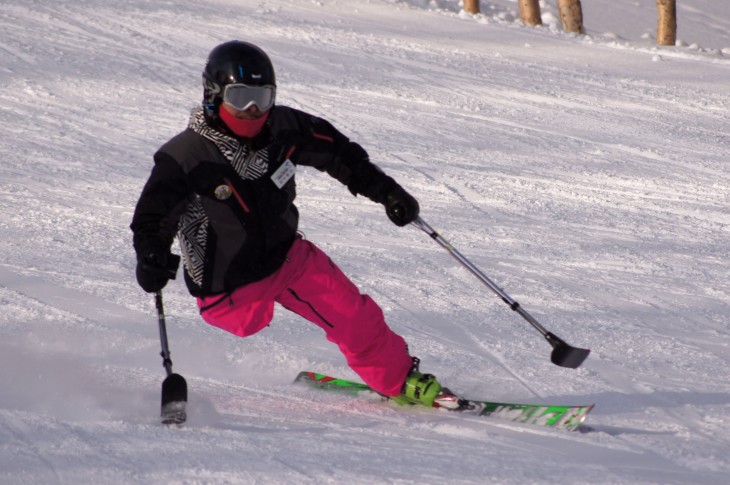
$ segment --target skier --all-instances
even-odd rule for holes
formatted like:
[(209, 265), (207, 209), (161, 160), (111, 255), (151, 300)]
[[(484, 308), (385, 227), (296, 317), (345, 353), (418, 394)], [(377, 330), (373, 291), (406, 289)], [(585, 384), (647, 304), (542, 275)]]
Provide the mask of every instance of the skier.
[(268, 56), (259, 47), (243, 41), (229, 41), (212, 49), (203, 72), (203, 104), (192, 111), (187, 128), (168, 141), (154, 155), (154, 166), (137, 203), (131, 226), (137, 259), (136, 279), (145, 292), (159, 292), (175, 275), (179, 258), (169, 250), (177, 233), (184, 264), (184, 276), (189, 292), (195, 297), (204, 321), (241, 337), (253, 335), (271, 323), (275, 301), (324, 329), (327, 339), (337, 344), (352, 369), (372, 388), (400, 403), (417, 403), (432, 406), (442, 387), (433, 375), (420, 373), (417, 358), (410, 356), (405, 341), (386, 324), (381, 308), (367, 295), (363, 295), (323, 251), (298, 233), (298, 211), (294, 204), (296, 167), (309, 166), (326, 172), (346, 186), (353, 195), (362, 195), (384, 206), (389, 220), (401, 227), (413, 222), (420, 212), (417, 200), (370, 161), (365, 150), (322, 119), (292, 108), (275, 104), (276, 92), (275, 72)]

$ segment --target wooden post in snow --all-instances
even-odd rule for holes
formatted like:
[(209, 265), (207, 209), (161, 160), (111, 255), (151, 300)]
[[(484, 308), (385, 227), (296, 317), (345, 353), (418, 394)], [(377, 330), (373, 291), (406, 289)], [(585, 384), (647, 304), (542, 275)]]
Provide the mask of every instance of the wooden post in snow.
[(479, 0), (464, 0), (463, 3), (463, 8), (466, 12), (474, 14), (480, 13), (480, 11)]
[(676, 31), (677, 27), (676, 18), (676, 0), (656, 0), (658, 14), (657, 45), (676, 45)]
[(581, 33), (581, 34), (585, 33), (583, 25), (582, 7), (580, 0), (558, 0), (558, 7), (564, 31), (569, 32)]
[(520, 17), (523, 23), (527, 25), (542, 25), (540, 9), (538, 0), (519, 0), (519, 7)]

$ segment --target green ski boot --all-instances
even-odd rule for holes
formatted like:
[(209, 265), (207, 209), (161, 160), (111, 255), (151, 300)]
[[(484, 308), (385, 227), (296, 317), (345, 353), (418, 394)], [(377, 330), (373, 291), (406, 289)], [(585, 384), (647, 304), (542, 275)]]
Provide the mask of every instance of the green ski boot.
[(390, 399), (399, 404), (418, 404), (430, 407), (434, 407), (434, 401), (439, 395), (442, 387), (434, 375), (428, 374), (423, 374), (417, 370), (413, 370), (407, 377), (404, 384), (401, 395), (393, 397)]

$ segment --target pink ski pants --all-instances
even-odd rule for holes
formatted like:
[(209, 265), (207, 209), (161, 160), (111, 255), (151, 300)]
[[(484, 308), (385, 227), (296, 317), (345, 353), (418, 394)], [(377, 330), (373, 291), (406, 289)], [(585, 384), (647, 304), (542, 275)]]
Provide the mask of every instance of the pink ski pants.
[(250, 336), (267, 327), (273, 318), (275, 302), (314, 323), (324, 330), (328, 340), (338, 345), (349, 365), (367, 384), (380, 393), (391, 396), (398, 395), (412, 364), (405, 341), (388, 327), (380, 308), (369, 296), (360, 294), (359, 290), (330, 259), (325, 253), (309, 241), (297, 239), (290, 250), (286, 261), (278, 271), (264, 279), (237, 289), (227, 297), (220, 295), (197, 299), (203, 318), (207, 323), (242, 337)]

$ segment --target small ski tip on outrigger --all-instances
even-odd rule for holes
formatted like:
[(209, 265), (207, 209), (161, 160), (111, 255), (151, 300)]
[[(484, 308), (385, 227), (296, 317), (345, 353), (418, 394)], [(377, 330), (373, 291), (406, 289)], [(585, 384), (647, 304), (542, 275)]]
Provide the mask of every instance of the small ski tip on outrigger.
[(155, 293), (155, 302), (157, 311), (161, 345), (162, 348), (161, 355), (163, 359), (163, 364), (167, 375), (162, 384), (161, 391), (161, 423), (168, 425), (182, 425), (187, 419), (186, 411), (187, 397), (187, 384), (185, 379), (179, 374), (173, 373), (167, 336), (163, 303), (161, 291)]
[(563, 367), (575, 369), (581, 365), (589, 355), (590, 351), (589, 349), (577, 348), (570, 345), (550, 332), (546, 332), (545, 335), (546, 340), (552, 345), (553, 349), (551, 356), (551, 362), (556, 365)]
[(541, 324), (500, 288), (421, 218), (417, 217), (412, 224), (427, 234), (447, 251), (475, 276), (495, 293), (514, 311), (518, 313), (546, 338), (553, 348), (550, 361), (557, 366), (574, 369), (579, 367), (589, 355), (591, 350), (573, 347), (552, 333), (547, 331)]

